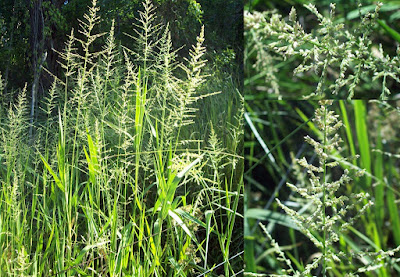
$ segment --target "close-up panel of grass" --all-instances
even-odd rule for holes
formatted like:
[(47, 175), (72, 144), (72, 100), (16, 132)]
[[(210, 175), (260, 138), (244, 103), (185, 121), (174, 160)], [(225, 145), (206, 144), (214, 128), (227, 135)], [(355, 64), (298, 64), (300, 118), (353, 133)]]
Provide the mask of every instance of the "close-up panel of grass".
[(400, 64), (399, 56), (400, 28), (399, 22), (400, 12), (400, 5), (398, 1), (304, 1), (300, 0), (290, 1), (274, 1), (252, 0), (246, 2), (244, 18), (245, 50), (244, 56), (245, 66), (245, 95), (263, 94), (270, 99), (323, 99), (327, 98), (338, 99), (398, 99)]
[(245, 142), (245, 266), (246, 276), (400, 276), (400, 221), (399, 204), (400, 198), (399, 145), (399, 130), (400, 112), (399, 103), (395, 101), (362, 100), (340, 101), (323, 100), (319, 101), (248, 101), (245, 116), (246, 123)]
[(127, 36), (131, 41), (128, 45), (120, 45), (115, 39), (116, 26), (113, 21), (108, 32), (100, 32), (99, 24), (109, 19), (100, 19), (98, 6), (94, 0), (79, 23), (79, 30), (72, 29), (62, 51), (56, 50), (62, 74), (52, 73), (43, 63), (43, 71), (54, 79), (48, 91), (42, 91), (40, 101), (35, 100), (31, 83), (15, 91), (0, 77), (0, 276), (237, 276), (243, 272), (243, 95), (238, 77), (217, 69), (207, 59), (209, 53), (204, 44), (207, 30), (200, 27), (193, 46), (175, 45), (168, 24), (157, 16), (156, 1), (144, 0), (136, 22)]

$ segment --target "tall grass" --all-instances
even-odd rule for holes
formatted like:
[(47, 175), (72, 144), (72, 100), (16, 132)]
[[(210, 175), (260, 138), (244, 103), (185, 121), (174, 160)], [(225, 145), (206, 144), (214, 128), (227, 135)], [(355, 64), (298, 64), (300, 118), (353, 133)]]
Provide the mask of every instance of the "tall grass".
[[(241, 214), (243, 186), (242, 177), (242, 115), (243, 99), (232, 79), (220, 76), (214, 81), (209, 79), (203, 28), (185, 60), (181, 59), (173, 46), (168, 26), (159, 24), (155, 9), (150, 0), (145, 0), (132, 36), (133, 44), (129, 47), (119, 47), (114, 39), (114, 27), (107, 33), (97, 33), (98, 9), (94, 0), (77, 33), (72, 29), (63, 52), (59, 53), (64, 71), (63, 77), (54, 77), (54, 83), (41, 107), (43, 116), (36, 125), (33, 140), (27, 138), (28, 123), (26, 91), (22, 89), (16, 103), (1, 102), (0, 177), (0, 275), (29, 276), (189, 276), (235, 276), (241, 272)], [(93, 45), (103, 42), (104, 46), (100, 52), (92, 52)]]

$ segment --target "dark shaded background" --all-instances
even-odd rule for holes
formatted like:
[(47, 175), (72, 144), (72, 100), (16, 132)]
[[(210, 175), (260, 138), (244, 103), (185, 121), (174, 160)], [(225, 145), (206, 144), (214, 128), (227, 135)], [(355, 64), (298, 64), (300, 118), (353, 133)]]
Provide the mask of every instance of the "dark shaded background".
[[(65, 42), (73, 27), (76, 35), (79, 25), (79, 20), (92, 4), (91, 0), (1, 0), (0, 5), (0, 72), (7, 85), (5, 93), (23, 88), (26, 83), (29, 92), (33, 83), (37, 82), (39, 99), (44, 96), (52, 81), (49, 75), (40, 70), (41, 65), (57, 76), (61, 75), (61, 69), (57, 61), (59, 56), (52, 49), (59, 51), (63, 50)], [(154, 0), (153, 4), (157, 7), (157, 15), (162, 22), (169, 22), (173, 41), (175, 47), (187, 46), (181, 53), (188, 53), (187, 48), (194, 43), (202, 25), (205, 25), (205, 44), (208, 50), (208, 57), (218, 68), (232, 73), (239, 84), (242, 76), (242, 66), (243, 22), (242, 17), (243, 5), (241, 0)], [(132, 44), (132, 40), (123, 33), (134, 34), (133, 29), (138, 17), (138, 10), (142, 9), (142, 0), (99, 0), (97, 4), (100, 10), (101, 23), (98, 27), (97, 32), (105, 32), (109, 31), (113, 18), (115, 22), (116, 42), (126, 46)], [(95, 51), (100, 50), (101, 44), (97, 44), (98, 49), (92, 49)], [(43, 63), (44, 52), (48, 54)], [(15, 98), (16, 92), (11, 93)]]

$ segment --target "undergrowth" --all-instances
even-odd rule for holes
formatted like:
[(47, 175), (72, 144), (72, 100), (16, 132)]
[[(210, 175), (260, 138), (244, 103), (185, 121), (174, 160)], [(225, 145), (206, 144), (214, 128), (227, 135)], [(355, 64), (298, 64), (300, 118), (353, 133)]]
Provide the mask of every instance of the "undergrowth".
[[(72, 30), (63, 52), (58, 53), (64, 73), (63, 77), (54, 76), (54, 82), (44, 102), (40, 103), (41, 115), (33, 127), (29, 125), (26, 88), (22, 89), (15, 103), (2, 94), (4, 84), (0, 82), (1, 107), (0, 112), (0, 275), (24, 276), (235, 276), (242, 271), (242, 249), (241, 214), (243, 186), (242, 177), (242, 118), (243, 98), (233, 80), (220, 73), (212, 83), (206, 72), (210, 71), (205, 55), (203, 27), (185, 61), (178, 57), (178, 48), (174, 47), (168, 25), (162, 25), (150, 0), (145, 0), (134, 30), (131, 46), (118, 46), (114, 38), (114, 24), (108, 33), (98, 33), (96, 27), (100, 20), (95, 0), (81, 22), (78, 32)], [(92, 52), (92, 44), (101, 42), (105, 44), (101, 52)], [(32, 136), (28, 135), (30, 126), (35, 129)]]

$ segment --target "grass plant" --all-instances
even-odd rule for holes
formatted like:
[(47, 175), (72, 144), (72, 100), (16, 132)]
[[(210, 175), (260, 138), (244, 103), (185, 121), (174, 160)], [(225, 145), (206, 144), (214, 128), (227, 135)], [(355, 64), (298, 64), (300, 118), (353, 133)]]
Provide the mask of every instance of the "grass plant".
[[(95, 0), (81, 22), (78, 32), (71, 30), (63, 52), (58, 53), (64, 73), (62, 77), (54, 77), (53, 85), (41, 107), (42, 114), (35, 126), (30, 126), (27, 111), (26, 88), (21, 91), (15, 104), (1, 97), (0, 121), (0, 276), (237, 276), (242, 270), (242, 249), (241, 214), (243, 190), (242, 128), (243, 98), (233, 80), (220, 72), (213, 81), (208, 76), (211, 69), (206, 59), (207, 51), (203, 45), (206, 30), (202, 29), (185, 59), (179, 56), (167, 25), (161, 24), (151, 0), (145, 0), (134, 30), (132, 46), (118, 46), (114, 38), (114, 24), (108, 33), (97, 33), (97, 26), (100, 21)], [(92, 44), (105, 43), (102, 52), (92, 52)], [(32, 139), (27, 136), (29, 126), (35, 129)], [(4, 85), (0, 82), (0, 97)]]
[[(397, 148), (396, 130), (388, 122), (398, 120), (398, 106), (396, 102), (372, 101), (368, 103), (360, 100), (348, 101), (333, 101), (324, 100), (318, 104), (314, 101), (268, 101), (275, 108), (261, 113), (255, 105), (252, 113), (248, 113), (248, 117), (253, 123), (259, 134), (259, 139), (246, 139), (246, 160), (250, 161), (244, 177), (249, 184), (246, 188), (245, 233), (245, 251), (247, 276), (396, 276), (399, 271), (399, 245), (397, 238), (398, 207), (399, 189), (397, 185), (398, 175), (395, 159)], [(279, 147), (286, 153), (294, 152), (293, 155), (284, 154), (283, 159), (279, 156)], [(298, 136), (305, 136), (306, 144), (300, 144)], [(258, 140), (262, 140), (269, 150), (258, 144)], [(275, 128), (275, 135), (267, 131), (271, 128)], [(383, 129), (388, 128), (389, 135)], [(270, 120), (263, 120), (267, 115)], [(270, 189), (264, 184), (270, 184)]]
[[(398, 45), (400, 36), (396, 30), (392, 28), (379, 18), (380, 11), (385, 5), (377, 3), (371, 12), (371, 6), (361, 7), (350, 13), (335, 15), (336, 5), (331, 3), (327, 10), (319, 11), (313, 3), (303, 4), (308, 14), (301, 13), (299, 18), (296, 10), (293, 6), (288, 15), (283, 15), (274, 10), (245, 12), (245, 28), (246, 46), (245, 53), (246, 75), (245, 83), (250, 94), (256, 91), (267, 94), (272, 99), (306, 99), (311, 97), (317, 99), (333, 98), (344, 99), (360, 98), (377, 99), (388, 99), (392, 92), (396, 93), (399, 82), (399, 49), (391, 54), (392, 45)], [(387, 32), (388, 40), (393, 42), (384, 49), (383, 44), (384, 40), (378, 36), (383, 32)], [(351, 23), (350, 20), (358, 18), (358, 24)]]

